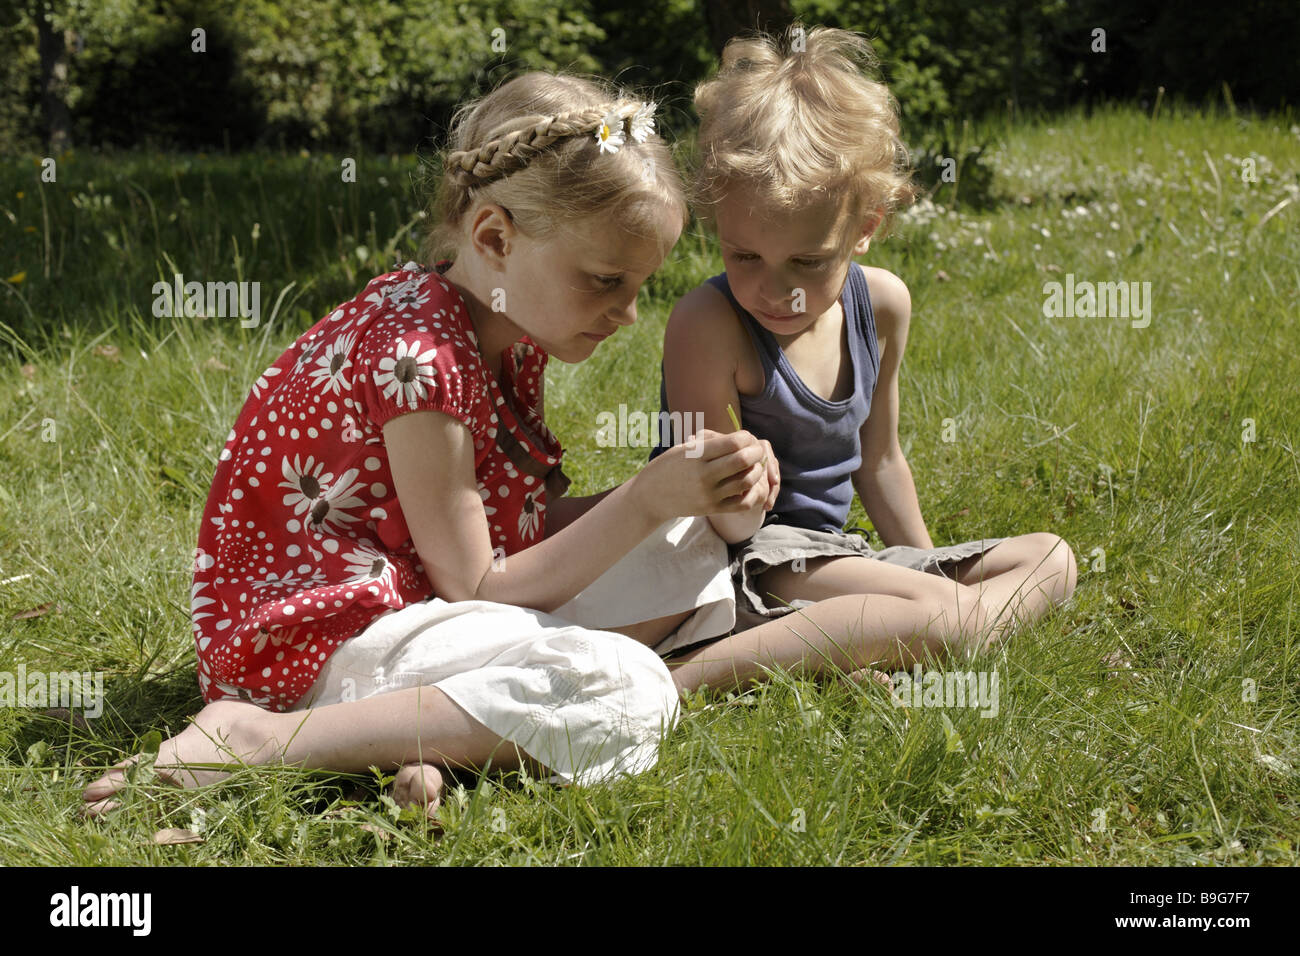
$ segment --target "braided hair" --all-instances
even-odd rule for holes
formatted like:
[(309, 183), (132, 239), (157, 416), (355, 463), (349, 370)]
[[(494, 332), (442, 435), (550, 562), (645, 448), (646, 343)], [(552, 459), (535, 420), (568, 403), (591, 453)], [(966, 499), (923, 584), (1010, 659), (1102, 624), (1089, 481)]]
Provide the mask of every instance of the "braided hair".
[(621, 95), (599, 79), (531, 71), (513, 79), (483, 97), (460, 106), (453, 116), (446, 148), (436, 171), (428, 166), (426, 180), (436, 183), (427, 213), (430, 225), (420, 254), (429, 263), (445, 254), (453, 257), (464, 241), (463, 226), (470, 210), (479, 203), (495, 203), (509, 209), (519, 231), (539, 239), (547, 238), (569, 223), (597, 214), (609, 214), (624, 228), (646, 236), (653, 235), (667, 205), (686, 227), (690, 218), (684, 186), (670, 150), (652, 131), (643, 142), (627, 142), (616, 153), (603, 152), (595, 134), (610, 113), (625, 123), (643, 104), (636, 98)]

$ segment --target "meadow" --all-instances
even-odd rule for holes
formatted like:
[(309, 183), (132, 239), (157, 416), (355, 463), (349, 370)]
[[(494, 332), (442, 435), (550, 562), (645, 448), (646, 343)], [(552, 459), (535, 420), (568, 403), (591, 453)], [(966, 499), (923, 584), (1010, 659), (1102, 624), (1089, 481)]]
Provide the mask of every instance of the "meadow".
[[(238, 770), (227, 783), (190, 793), (163, 786), (143, 767), (122, 810), (100, 822), (80, 820), (81, 788), (107, 765), (178, 730), (200, 706), (188, 598), (196, 532), (218, 453), (254, 379), (303, 331), (396, 262), (412, 258), (422, 223), (416, 156), (358, 156), (356, 183), (341, 180), (342, 155), (294, 153), (200, 154), (74, 152), (55, 158), (56, 181), (43, 183), (41, 156), (0, 159), (0, 672), (102, 672), (104, 714), (85, 722), (0, 706), (0, 864), (1048, 864), (1295, 864), (1300, 862), (1300, 621), (1295, 620), (1300, 534), (1300, 263), (1300, 127), (1293, 118), (1174, 108), (1155, 116), (1126, 107), (967, 128), (987, 149), (908, 213), (860, 261), (896, 271), (913, 293), (913, 320), (902, 375), (900, 436), (935, 545), (1050, 529), (1078, 555), (1080, 579), (1073, 601), (984, 657), (944, 666), (998, 675), (997, 714), (961, 706), (894, 706), (880, 688), (777, 677), (749, 693), (693, 697), (653, 771), (603, 787), (561, 789), (524, 778), (459, 774), (442, 808), (442, 834), (383, 794), (383, 775), (312, 774), (288, 768)], [(662, 330), (674, 299), (722, 268), (715, 240), (693, 230), (642, 292), (638, 319), (580, 367), (551, 362), (546, 405), (578, 494), (593, 493), (631, 476), (648, 450), (597, 445), (599, 413), (657, 409)], [(261, 282), (262, 321), (251, 329), (232, 318), (155, 318), (151, 287), (173, 277)], [(1067, 280), (1146, 287), (1147, 319), (1048, 314), (1049, 283)], [(159, 845), (156, 832), (190, 829), (198, 842)], [(850, 521), (870, 526), (857, 503)]]

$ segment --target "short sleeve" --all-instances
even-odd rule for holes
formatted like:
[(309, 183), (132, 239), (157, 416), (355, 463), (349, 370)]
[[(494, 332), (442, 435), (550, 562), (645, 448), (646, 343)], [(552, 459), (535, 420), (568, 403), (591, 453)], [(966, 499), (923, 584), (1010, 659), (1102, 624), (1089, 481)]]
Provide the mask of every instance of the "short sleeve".
[(396, 415), (419, 410), (439, 411), (452, 416), (474, 430), (476, 398), (467, 384), (474, 376), (466, 374), (478, 354), (469, 350), (452, 311), (460, 308), (436, 276), (401, 272), (371, 284), (364, 297), (373, 315), (355, 346), (356, 364), (354, 391), (363, 415), (378, 429)]

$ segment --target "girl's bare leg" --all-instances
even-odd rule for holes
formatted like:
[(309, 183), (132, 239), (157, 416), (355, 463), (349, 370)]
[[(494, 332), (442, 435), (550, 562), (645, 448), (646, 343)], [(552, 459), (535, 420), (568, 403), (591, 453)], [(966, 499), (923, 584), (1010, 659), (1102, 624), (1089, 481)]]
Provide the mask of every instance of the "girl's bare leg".
[[(282, 762), (306, 768), (359, 773), (374, 765), (384, 770), (412, 765), (418, 767), (400, 774), (405, 792), (418, 799), (420, 787), (426, 788), (442, 784), (418, 766), (515, 768), (529, 757), (470, 716), (436, 687), (415, 687), (354, 701), (281, 714), (268, 712), (248, 702), (222, 701), (206, 705), (183, 732), (164, 742), (154, 765), (163, 779), (186, 788), (212, 783), (228, 775), (222, 769), (205, 769), (193, 765), (257, 765)], [(126, 761), (97, 780), (84, 791), (87, 815), (97, 815), (117, 807), (112, 797), (125, 786)]]

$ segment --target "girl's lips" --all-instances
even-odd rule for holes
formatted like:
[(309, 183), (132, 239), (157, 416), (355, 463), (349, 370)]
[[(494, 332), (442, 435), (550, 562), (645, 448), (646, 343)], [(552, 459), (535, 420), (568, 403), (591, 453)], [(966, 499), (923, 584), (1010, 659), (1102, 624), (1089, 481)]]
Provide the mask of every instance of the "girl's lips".
[(584, 332), (583, 335), (594, 341), (600, 342), (614, 333), (607, 333), (599, 334), (601, 333)]

